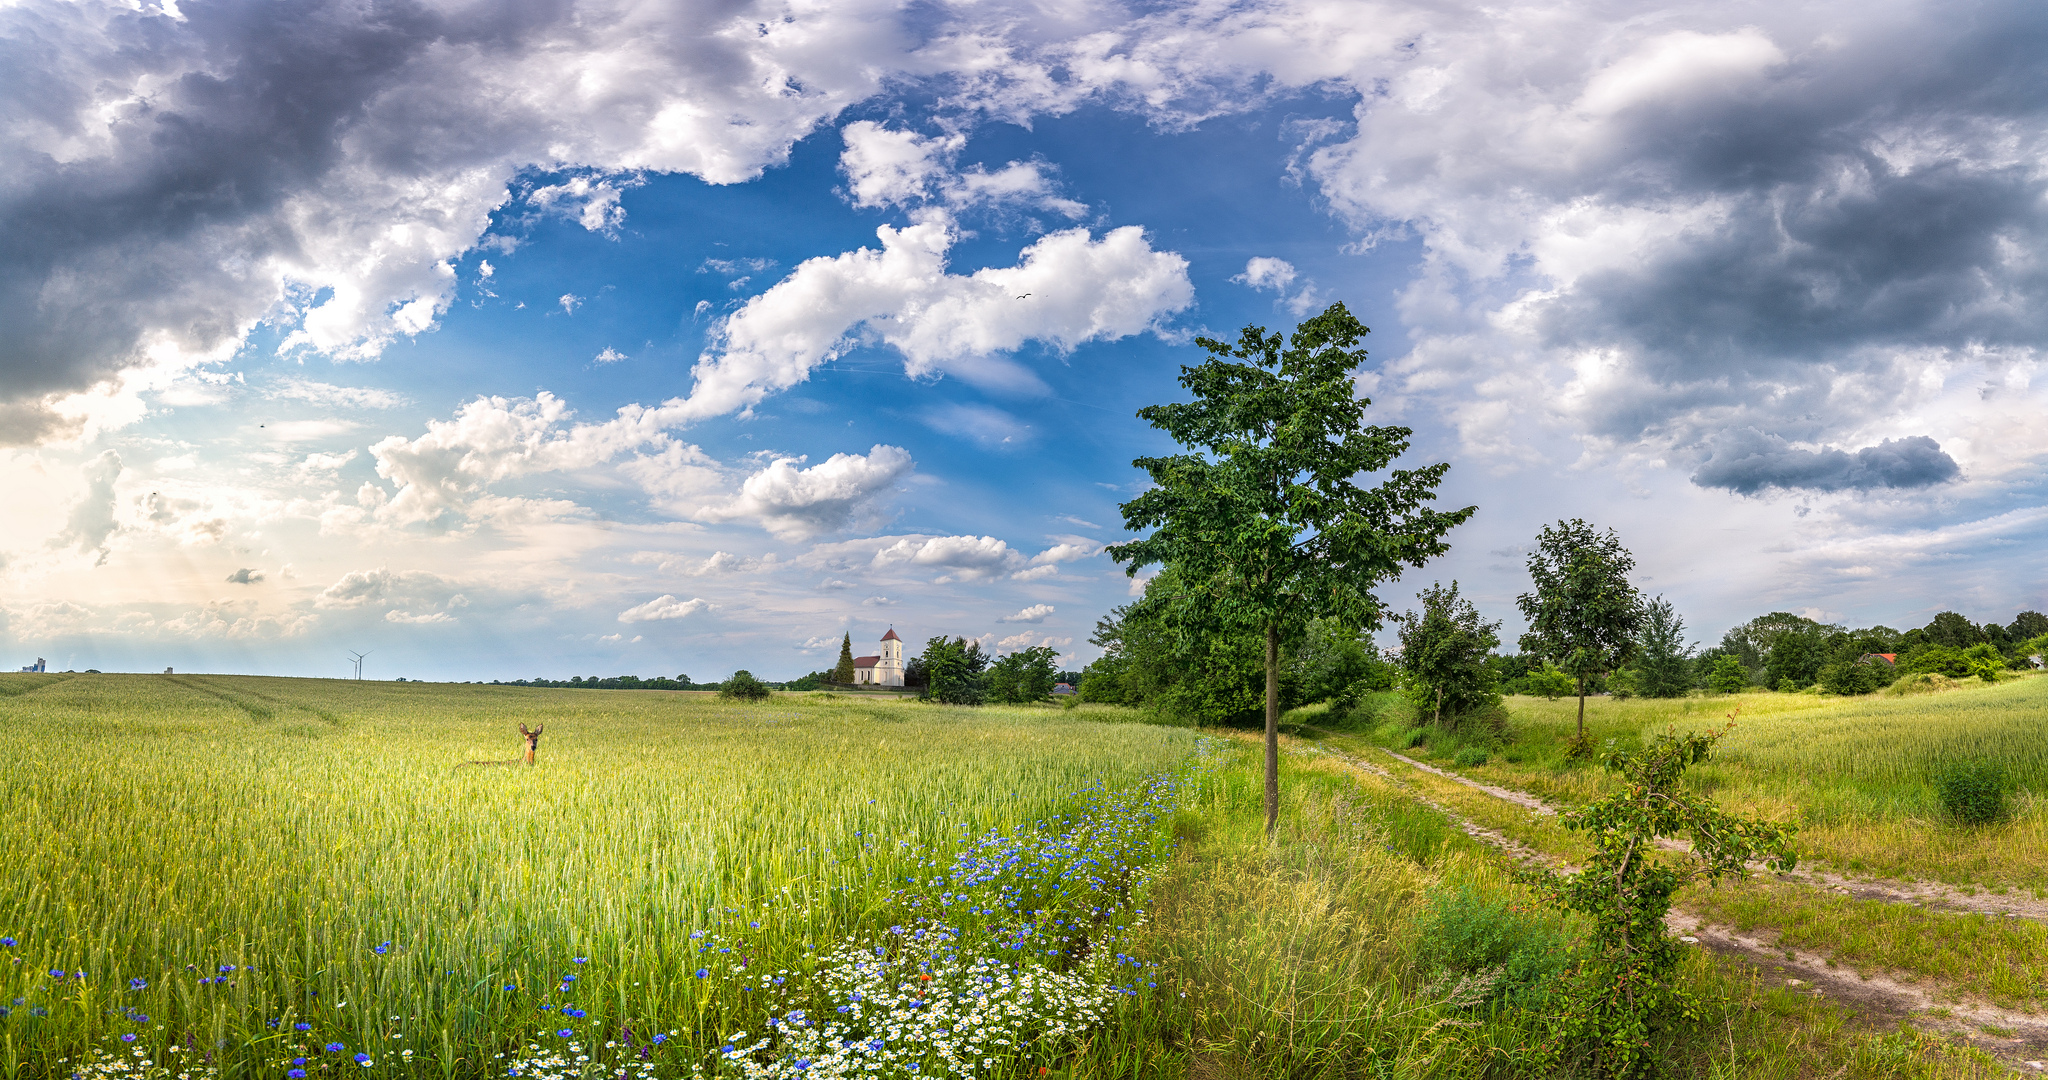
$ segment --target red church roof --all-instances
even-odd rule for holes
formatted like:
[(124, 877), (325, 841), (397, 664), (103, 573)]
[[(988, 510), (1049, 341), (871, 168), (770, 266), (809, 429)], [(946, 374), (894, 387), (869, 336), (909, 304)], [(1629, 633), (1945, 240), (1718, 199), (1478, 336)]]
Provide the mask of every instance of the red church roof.
[(854, 666), (857, 668), (871, 668), (877, 665), (879, 658), (878, 656), (866, 656), (854, 658)]
[(895, 640), (901, 640), (900, 638), (892, 628), (880, 639), (884, 641)]

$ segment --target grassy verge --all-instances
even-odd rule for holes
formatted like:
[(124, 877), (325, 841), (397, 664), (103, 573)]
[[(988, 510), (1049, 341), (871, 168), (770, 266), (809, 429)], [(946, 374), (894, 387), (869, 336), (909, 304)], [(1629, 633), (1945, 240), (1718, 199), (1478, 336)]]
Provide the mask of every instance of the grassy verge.
[[(1131, 947), (1154, 968), (1162, 991), (1142, 1013), (1123, 1014), (1072, 1058), (1052, 1066), (1050, 1075), (1095, 1078), (1462, 1078), (1576, 1075), (1540, 1069), (1536, 1049), (1544, 1034), (1541, 1001), (1462, 1003), (1442, 960), (1441, 939), (1472, 929), (1468, 921), (1507, 918), (1527, 934), (1572, 937), (1573, 927), (1552, 914), (1534, 911), (1502, 862), (1391, 782), (1325, 754), (1295, 753), (1284, 758), (1281, 830), (1270, 845), (1264, 838), (1257, 746), (1248, 741), (1225, 755), (1210, 787), (1174, 821), (1180, 851), (1152, 887), (1149, 918)], [(1701, 1006), (1697, 1020), (1663, 1033), (1659, 1054), (1673, 1077), (1789, 1079), (1829, 1077), (1978, 1078), (2003, 1075), (2003, 1069), (1974, 1052), (1913, 1031), (1871, 1030), (1828, 1002), (1771, 985), (1753, 968), (1694, 949), (1680, 976)], [(1442, 897), (1473, 896), (1462, 917)]]

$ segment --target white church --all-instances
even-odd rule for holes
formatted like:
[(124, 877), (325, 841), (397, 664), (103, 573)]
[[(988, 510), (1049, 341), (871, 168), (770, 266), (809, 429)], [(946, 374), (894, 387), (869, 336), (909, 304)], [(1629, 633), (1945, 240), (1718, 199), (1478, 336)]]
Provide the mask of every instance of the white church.
[(879, 655), (854, 658), (854, 684), (901, 687), (905, 685), (902, 641), (892, 628), (881, 638)]

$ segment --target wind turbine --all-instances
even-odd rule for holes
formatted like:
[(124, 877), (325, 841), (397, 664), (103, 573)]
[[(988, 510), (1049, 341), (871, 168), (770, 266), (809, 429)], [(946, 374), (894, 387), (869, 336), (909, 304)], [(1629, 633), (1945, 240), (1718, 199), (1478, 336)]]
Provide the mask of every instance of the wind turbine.
[(370, 654), (366, 652), (362, 653), (351, 651), (349, 655), (355, 666), (355, 676), (357, 680), (362, 680), (362, 672), (363, 658)]

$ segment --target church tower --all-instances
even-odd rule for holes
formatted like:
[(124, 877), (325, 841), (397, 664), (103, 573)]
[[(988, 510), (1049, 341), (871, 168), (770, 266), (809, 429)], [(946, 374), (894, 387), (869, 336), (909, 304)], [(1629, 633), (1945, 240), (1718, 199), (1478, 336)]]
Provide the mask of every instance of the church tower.
[(881, 639), (880, 652), (875, 665), (875, 682), (880, 685), (902, 687), (905, 681), (905, 666), (901, 639), (892, 628)]

